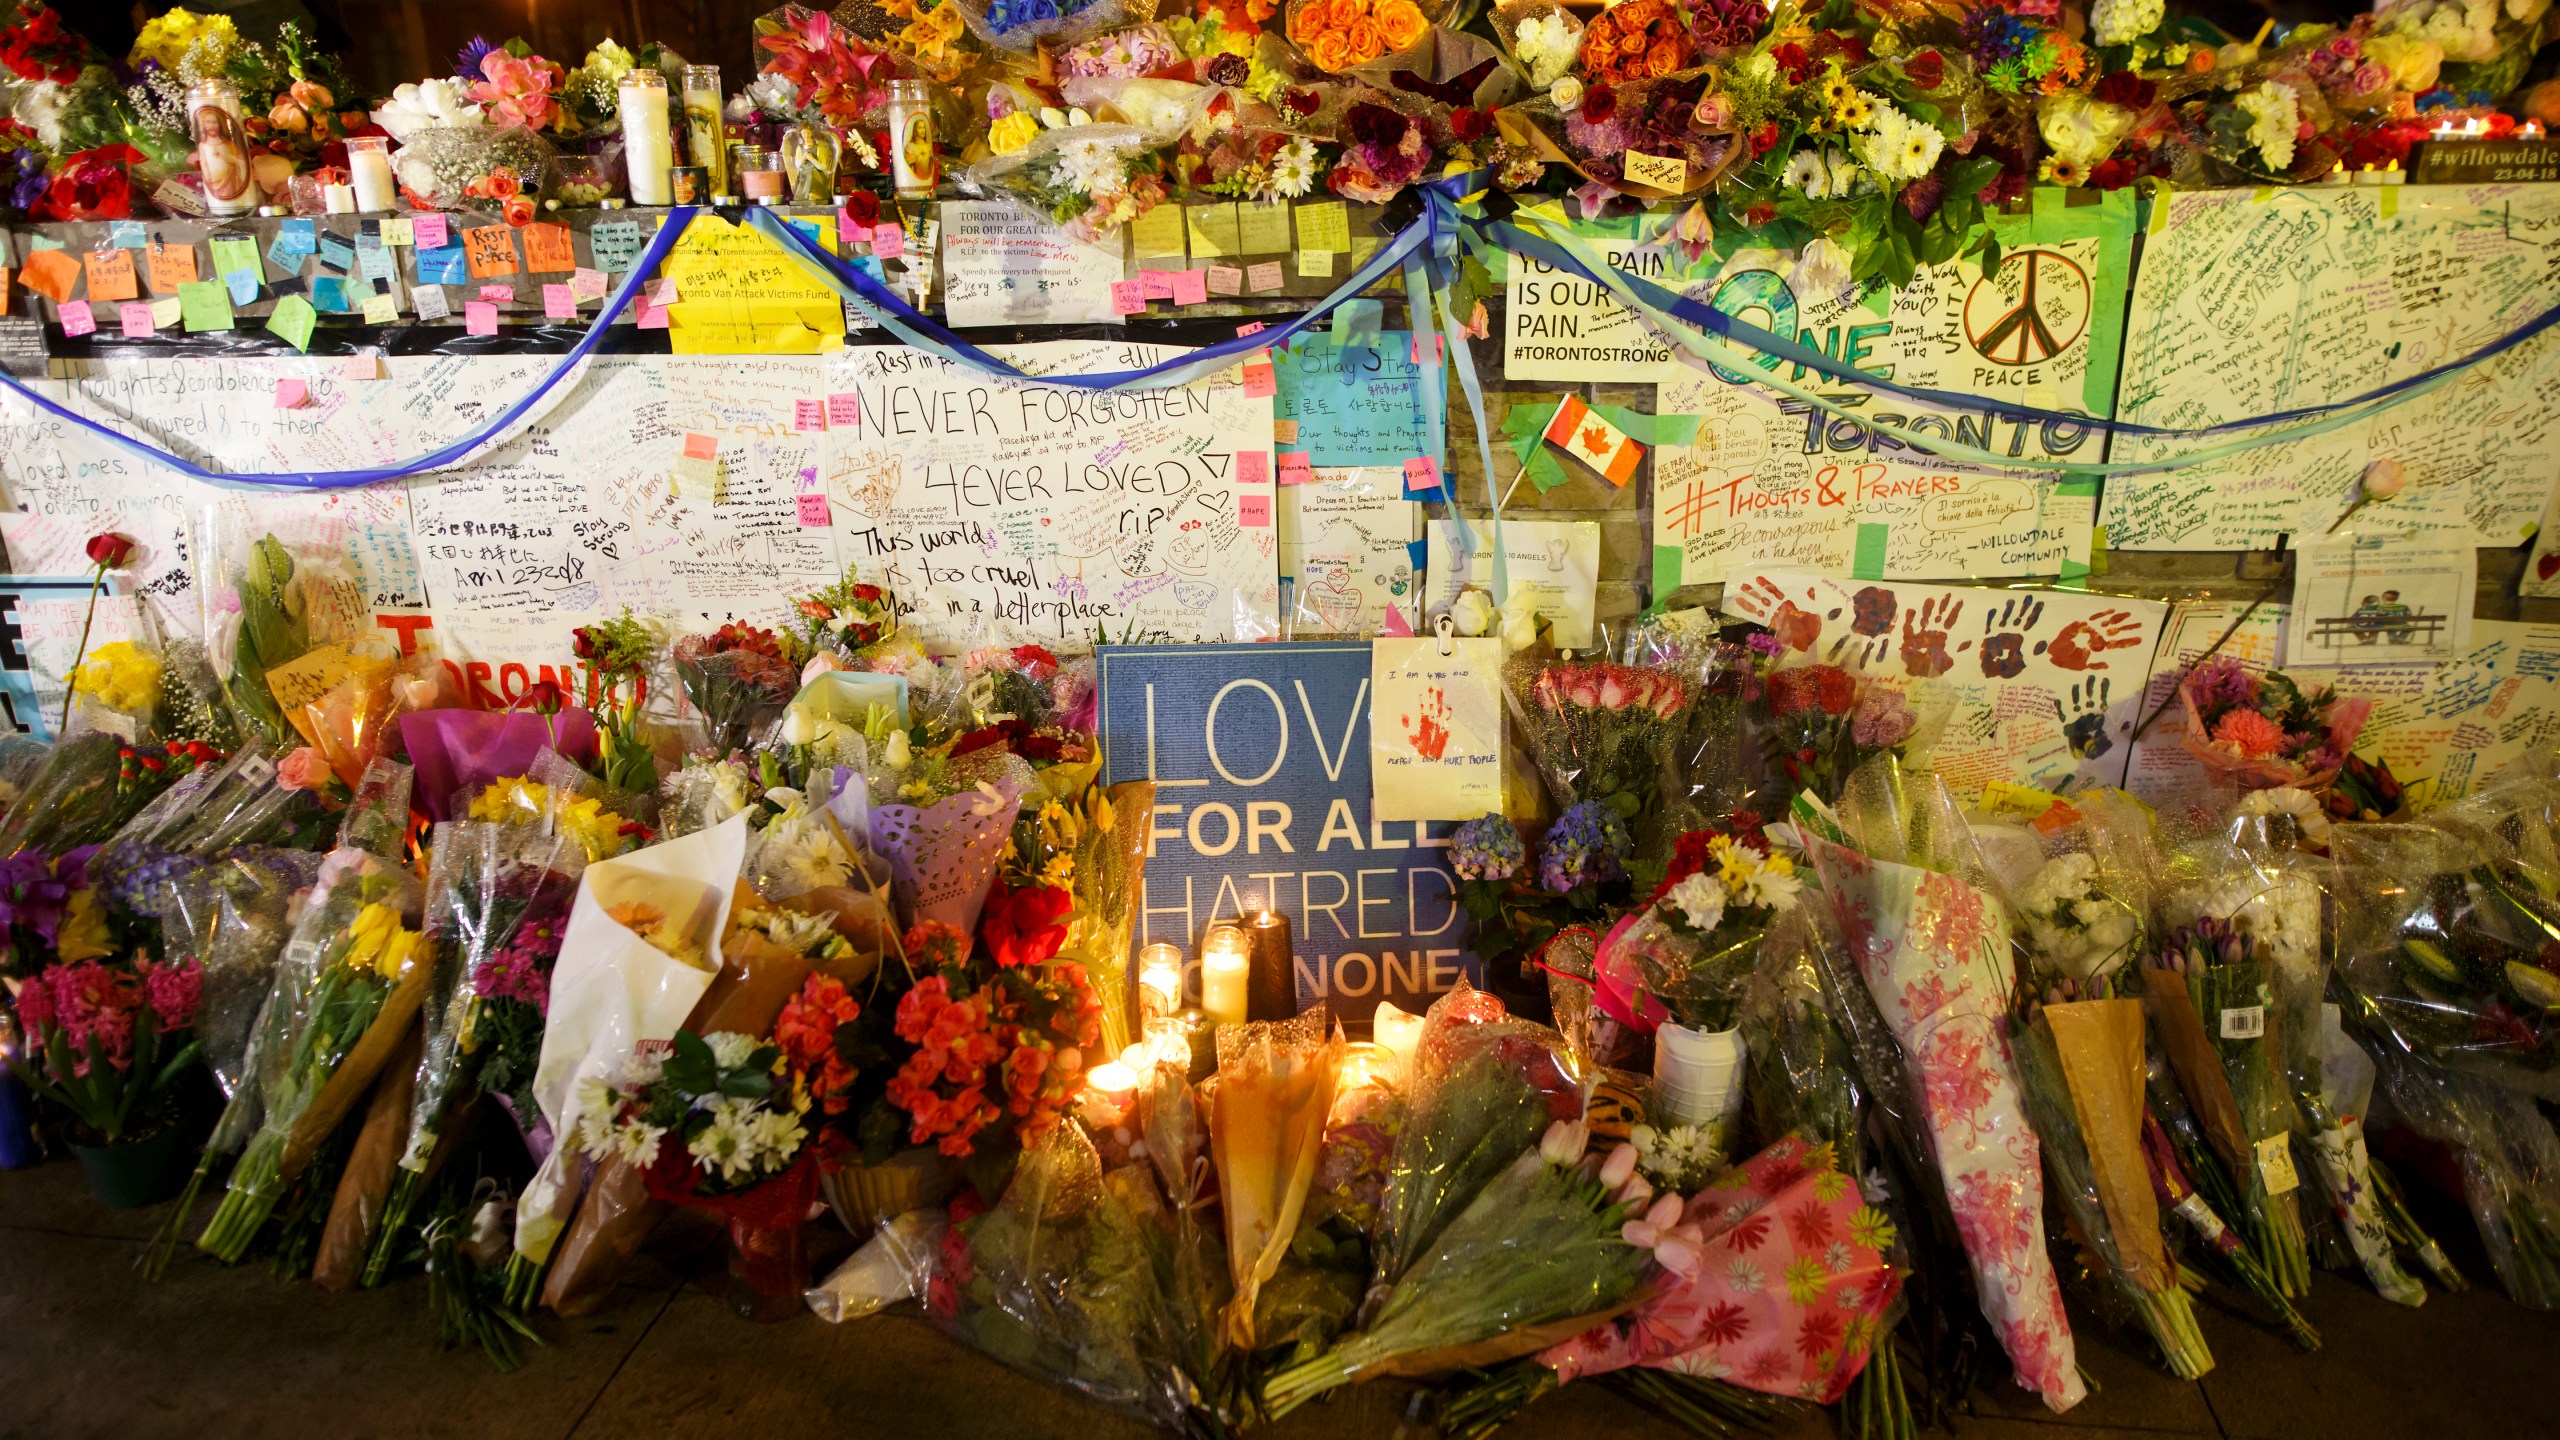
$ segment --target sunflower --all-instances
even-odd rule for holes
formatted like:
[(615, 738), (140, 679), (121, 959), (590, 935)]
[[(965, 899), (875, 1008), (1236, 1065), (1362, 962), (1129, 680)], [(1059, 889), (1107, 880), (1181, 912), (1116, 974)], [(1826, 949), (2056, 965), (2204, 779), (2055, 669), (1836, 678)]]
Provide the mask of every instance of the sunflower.
[(1874, 100), (1861, 92), (1853, 92), (1849, 99), (1835, 107), (1835, 116), (1841, 125), (1851, 130), (1865, 130), (1873, 123), (1875, 111)]
[(1825, 81), (1823, 87), (1823, 99), (1827, 107), (1837, 112), (1856, 95), (1856, 87), (1835, 69)]
[(2054, 184), (2069, 187), (2086, 185), (2089, 174), (2087, 162), (2060, 156), (2053, 156), (2046, 159), (2040, 168), (2040, 178)]

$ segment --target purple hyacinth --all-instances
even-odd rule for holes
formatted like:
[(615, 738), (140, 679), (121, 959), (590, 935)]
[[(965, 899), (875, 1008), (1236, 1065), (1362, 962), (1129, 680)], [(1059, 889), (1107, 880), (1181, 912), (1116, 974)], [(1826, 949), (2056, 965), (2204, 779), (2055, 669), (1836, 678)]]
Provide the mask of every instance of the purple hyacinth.
[(1451, 836), (1451, 866), (1461, 879), (1503, 882), (1517, 874), (1525, 858), (1525, 845), (1518, 831), (1506, 815), (1496, 812), (1463, 823)]

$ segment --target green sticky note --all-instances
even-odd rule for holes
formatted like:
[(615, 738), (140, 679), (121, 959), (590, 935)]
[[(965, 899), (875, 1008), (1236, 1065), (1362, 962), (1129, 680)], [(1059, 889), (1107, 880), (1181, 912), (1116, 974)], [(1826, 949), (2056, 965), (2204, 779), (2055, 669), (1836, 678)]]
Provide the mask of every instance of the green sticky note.
[(1864, 580), (1882, 579), (1884, 572), (1890, 526), (1882, 523), (1859, 523), (1852, 562), (1853, 577)]
[(235, 273), (245, 273), (263, 282), (263, 272), (255, 243), (252, 239), (226, 236), (212, 238), (209, 242), (216, 275), (227, 276)]
[(39, 234), (31, 234), (28, 238), (30, 251), (59, 250), (65, 248), (63, 241)]
[(316, 311), (309, 301), (300, 295), (287, 295), (277, 300), (265, 328), (285, 339), (299, 350), (307, 352), (316, 320)]
[(1653, 551), (1652, 607), (1658, 610), (1667, 602), (1669, 596), (1681, 586), (1684, 568), (1684, 554), (1681, 546), (1656, 544)]
[(179, 288), (179, 300), (183, 322), (189, 332), (229, 330), (234, 328), (234, 317), (228, 293), (222, 284), (206, 281), (183, 284)]

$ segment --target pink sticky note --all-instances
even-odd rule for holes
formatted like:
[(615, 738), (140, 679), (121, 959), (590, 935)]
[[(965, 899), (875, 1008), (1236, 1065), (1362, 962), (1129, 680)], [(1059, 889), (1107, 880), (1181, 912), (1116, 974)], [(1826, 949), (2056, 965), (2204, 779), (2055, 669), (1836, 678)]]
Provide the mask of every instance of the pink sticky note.
[(498, 332), (498, 312), (495, 304), (479, 301), (466, 302), (464, 307), (467, 333), (476, 336), (495, 336)]
[(830, 394), (826, 400), (826, 422), (829, 427), (848, 427), (858, 425), (860, 420), (860, 398), (857, 392)]
[(825, 528), (831, 525), (831, 513), (828, 497), (822, 493), (806, 493), (796, 496), (798, 525), (808, 528)]
[(573, 271), (568, 286), (573, 295), (580, 299), (601, 299), (608, 291), (608, 279), (603, 271), (581, 268)]
[(1239, 451), (1235, 457), (1236, 478), (1240, 484), (1263, 484), (1269, 481), (1269, 456), (1266, 451)]
[(1117, 316), (1143, 313), (1148, 306), (1141, 282), (1134, 280), (1113, 282), (1111, 286), (1112, 309)]
[(673, 278), (660, 278), (649, 283), (645, 288), (644, 293), (648, 304), (653, 307), (661, 308), (677, 303), (679, 297), (677, 283)]
[(1236, 296), (1241, 294), (1244, 277), (1244, 271), (1238, 267), (1213, 265), (1206, 268), (1204, 273), (1208, 290), (1213, 294), (1221, 296)]
[(1239, 326), (1236, 333), (1239, 338), (1249, 337), (1262, 332), (1267, 328), (1264, 322), (1255, 321)]
[(1426, 456), (1409, 459), (1404, 462), (1405, 489), (1408, 494), (1439, 489), (1440, 479), (1435, 460)]
[(1245, 494), (1238, 497), (1240, 526), (1254, 528), (1268, 527), (1271, 523), (1272, 501), (1270, 496), (1259, 494)]
[(118, 310), (123, 336), (133, 339), (149, 339), (156, 333), (151, 307), (148, 303), (127, 302), (120, 305)]
[(1243, 369), (1243, 386), (1247, 398), (1264, 398), (1276, 394), (1276, 376), (1273, 366), (1267, 362), (1258, 362), (1246, 365)]
[(496, 304), (510, 303), (517, 298), (513, 284), (494, 284), (481, 286), (478, 293), (480, 300)]
[(307, 404), (309, 398), (307, 381), (296, 378), (284, 378), (277, 381), (274, 400), (275, 409), (298, 409)]
[(58, 306), (59, 319), (66, 336), (75, 337), (84, 336), (94, 333), (97, 327), (94, 312), (87, 301), (73, 300), (61, 302)]
[(1252, 265), (1248, 270), (1248, 279), (1251, 289), (1256, 292), (1274, 291), (1282, 289), (1284, 284), (1282, 262), (1275, 260)]
[(684, 437), (683, 453), (687, 459), (708, 460), (717, 459), (718, 445), (716, 437), (696, 432), (688, 432)]
[(873, 228), (871, 235), (874, 257), (882, 259), (902, 258), (905, 253), (905, 235), (901, 224), (885, 223)]
[(1280, 456), (1278, 483), (1284, 486), (1312, 483), (1311, 457), (1306, 452), (1287, 452)]
[(542, 286), (543, 298), (546, 318), (554, 320), (571, 320), (577, 317), (577, 298), (567, 284), (547, 283)]
[(342, 378), (356, 380), (371, 381), (380, 378), (380, 358), (370, 352), (359, 352), (346, 358), (339, 371)]
[(1382, 626), (1382, 633), (1387, 636), (1398, 638), (1410, 638), (1414, 633), (1404, 617), (1401, 604), (1390, 604), (1386, 611)]
[(1141, 270), (1139, 278), (1144, 296), (1147, 300), (1172, 299), (1175, 293), (1173, 273), (1160, 270)]
[(1424, 353), (1423, 336), (1417, 332), (1410, 336), (1409, 352), (1412, 362), (1417, 365), (1437, 365), (1441, 363), (1444, 351), (1444, 338), (1436, 333), (1430, 335), (1429, 355), (1427, 361)]
[(838, 217), (840, 239), (849, 242), (860, 242), (871, 238), (871, 230), (855, 220), (849, 210), (840, 206)]
[(812, 398), (802, 398), (794, 400), (794, 432), (823, 431), (827, 425), (827, 408), (825, 402)]
[(448, 244), (448, 228), (446, 216), (440, 214), (420, 214), (412, 217), (412, 231), (416, 249), (439, 249)]
[(1176, 305), (1193, 305), (1205, 303), (1208, 297), (1205, 271), (1185, 269), (1181, 271), (1172, 272), (1172, 299)]
[(668, 310), (666, 306), (649, 304), (644, 298), (636, 303), (636, 327), (643, 330), (654, 329), (663, 330), (669, 328)]

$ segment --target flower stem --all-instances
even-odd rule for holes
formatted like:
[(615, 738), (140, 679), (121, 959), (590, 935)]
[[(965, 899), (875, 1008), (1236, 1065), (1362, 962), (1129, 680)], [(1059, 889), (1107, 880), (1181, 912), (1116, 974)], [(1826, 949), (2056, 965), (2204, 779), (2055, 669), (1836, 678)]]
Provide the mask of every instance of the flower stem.
[(57, 731), (66, 731), (75, 695), (73, 680), (80, 663), (85, 657), (94, 617), (96, 603), (106, 567), (102, 562), (93, 567), (91, 587), (80, 640), (70, 671), (65, 677), (65, 693), (61, 719), (57, 727)]

